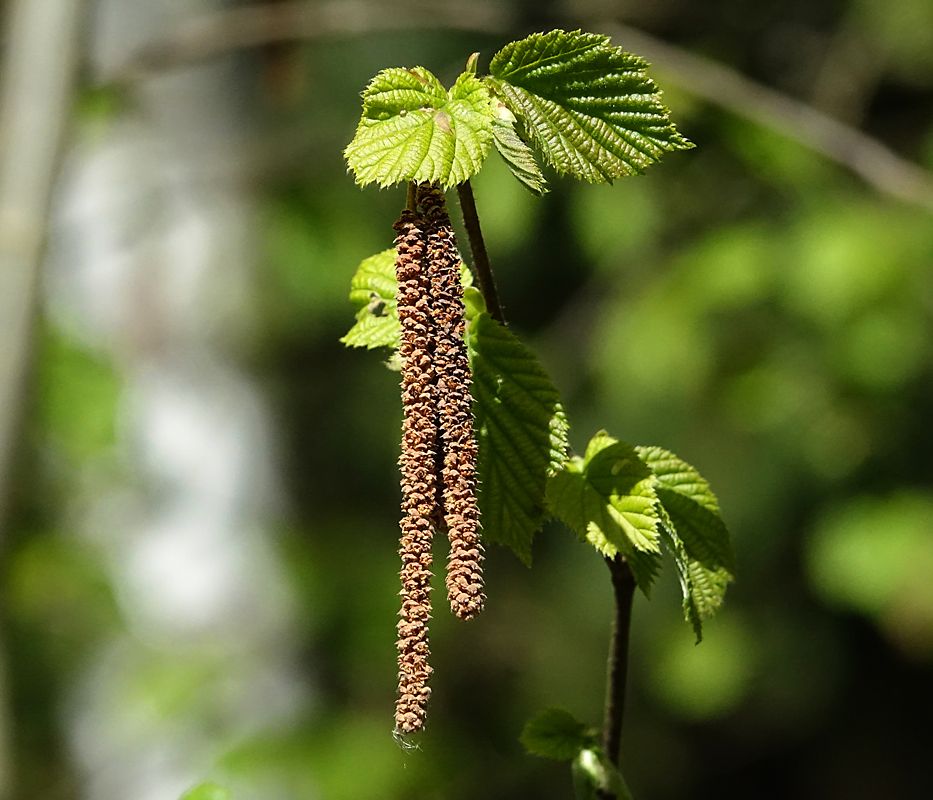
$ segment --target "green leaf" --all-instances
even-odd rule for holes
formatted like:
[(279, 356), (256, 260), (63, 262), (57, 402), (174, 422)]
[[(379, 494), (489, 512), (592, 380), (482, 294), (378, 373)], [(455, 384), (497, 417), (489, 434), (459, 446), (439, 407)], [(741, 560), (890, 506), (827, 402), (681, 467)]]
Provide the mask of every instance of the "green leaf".
[(478, 444), (479, 503), (484, 535), (488, 540), (507, 544), (525, 563), (530, 563), (532, 538), (546, 519), (545, 493), (548, 476), (561, 468), (567, 448), (567, 424), (558, 392), (537, 360), (510, 331), (482, 312), (469, 325), (466, 336), (472, 371), (475, 422)]
[(721, 607), (728, 584), (733, 580), (734, 558), (728, 531), (720, 516), (718, 502), (707, 481), (700, 476), (697, 470), (670, 452), (658, 447), (639, 447), (636, 452), (656, 477), (664, 544), (673, 556), (683, 591), (685, 617), (692, 624), (698, 643), (702, 638), (702, 621), (711, 617)]
[[(398, 348), (400, 333), (396, 298), (397, 284), (395, 272), (395, 249), (388, 249), (361, 261), (351, 283), (350, 299), (357, 310), (356, 323), (340, 341), (350, 347), (365, 347), (371, 349), (382, 347)], [(461, 283), (466, 290), (472, 290), (473, 276), (469, 269), (461, 262)]]
[(376, 182), (382, 187), (401, 182), (437, 182), (447, 188), (465, 181), (479, 170), (488, 152), (492, 139), (491, 127), (494, 114), (488, 90), (480, 80), (468, 72), (461, 75), (448, 93), (433, 74), (421, 67), (410, 69), (394, 68), (381, 71), (364, 90), (362, 115), (356, 134), (344, 154), (360, 185)]
[(465, 320), (471, 321), (487, 310), (485, 300), (480, 290), (471, 285), (469, 286), (464, 286), (463, 298), (465, 310)]
[(370, 349), (386, 346), (395, 348), (399, 346), (400, 327), (398, 319), (396, 293), (397, 287), (395, 272), (395, 249), (389, 249), (365, 259), (361, 262), (351, 282), (350, 300), (357, 309), (356, 323), (340, 341), (350, 347), (365, 347)]
[(527, 752), (548, 758), (559, 760), (573, 760), (583, 749), (596, 746), (595, 733), (586, 724), (579, 721), (570, 713), (560, 708), (551, 708), (541, 713), (526, 724), (520, 739)]
[(632, 796), (618, 768), (611, 763), (600, 748), (595, 747), (581, 750), (571, 763), (571, 769), (574, 789), (577, 800), (600, 800), (607, 796), (614, 796), (618, 800), (632, 800)]
[(571, 459), (548, 483), (547, 498), (551, 510), (575, 532), (610, 559), (620, 552), (626, 558), (640, 589), (647, 597), (660, 566), (660, 543), (658, 505), (654, 476), (631, 446), (600, 431), (591, 441), (584, 457)]
[(506, 119), (497, 118), (493, 120), (492, 129), (495, 145), (497, 150), (511, 172), (520, 182), (534, 194), (540, 196), (546, 192), (545, 180), (528, 145), (519, 137), (510, 121)]
[(181, 800), (231, 800), (232, 796), (228, 790), (213, 783), (204, 783), (192, 789), (182, 796)]
[(666, 152), (694, 146), (675, 130), (655, 84), (646, 74), (647, 62), (612, 45), (607, 37), (591, 33), (557, 31), (538, 33), (507, 45), (492, 58), (488, 82), (494, 93), (505, 102), (547, 160), (557, 171), (596, 183), (643, 172)]

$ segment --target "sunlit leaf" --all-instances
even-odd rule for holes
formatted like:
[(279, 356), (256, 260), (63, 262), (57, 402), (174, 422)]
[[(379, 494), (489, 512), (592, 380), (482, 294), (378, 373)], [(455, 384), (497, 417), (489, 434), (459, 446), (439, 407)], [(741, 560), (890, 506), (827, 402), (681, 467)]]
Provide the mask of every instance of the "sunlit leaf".
[(544, 175), (542, 175), (531, 150), (515, 131), (512, 123), (505, 119), (495, 118), (493, 122), (492, 129), (495, 145), (497, 150), (511, 172), (523, 185), (536, 195), (543, 195), (546, 191)]
[(642, 172), (659, 159), (665, 152), (694, 146), (675, 130), (655, 84), (646, 74), (647, 65), (642, 59), (612, 46), (608, 37), (590, 33), (555, 30), (548, 33), (538, 33), (507, 45), (492, 58), (488, 82), (494, 93), (509, 107), (549, 163), (559, 172), (597, 183)]
[(647, 597), (660, 566), (660, 543), (658, 505), (654, 476), (632, 447), (600, 431), (591, 441), (584, 457), (572, 459), (548, 481), (547, 498), (551, 510), (574, 531), (610, 559), (620, 552), (626, 558), (639, 587)]
[(361, 262), (351, 282), (350, 300), (357, 309), (356, 323), (340, 341), (348, 346), (374, 348), (386, 346), (395, 348), (399, 346), (400, 328), (398, 318), (396, 294), (397, 284), (395, 273), (395, 249), (389, 249), (365, 259)]
[[(397, 286), (395, 271), (395, 249), (388, 249), (366, 259), (361, 262), (351, 282), (350, 300), (356, 308), (356, 323), (340, 341), (350, 347), (365, 347), (371, 349), (382, 347), (398, 348), (400, 333), (396, 296)], [(467, 290), (473, 286), (473, 279), (471, 271), (461, 263), (461, 283)]]
[(494, 115), (490, 95), (482, 82), (470, 73), (462, 74), (448, 93), (433, 74), (421, 67), (410, 69), (394, 68), (381, 71), (363, 92), (363, 112), (356, 134), (345, 152), (345, 157), (359, 184), (377, 183), (381, 186), (410, 181), (440, 183), (446, 188), (465, 181), (480, 169), (493, 138), (491, 128)]
[(733, 580), (734, 559), (728, 532), (719, 514), (718, 502), (707, 481), (691, 466), (668, 451), (658, 447), (639, 447), (636, 452), (656, 476), (662, 526), (662, 540), (674, 558), (683, 592), (685, 616), (693, 627), (698, 641), (702, 640), (702, 621), (709, 618), (721, 607), (728, 584)]
[(567, 448), (567, 424), (558, 392), (533, 354), (506, 328), (483, 312), (471, 322), (466, 335), (472, 370), (475, 422), (479, 448), (478, 467), (480, 485), (479, 500), (484, 538), (508, 545), (526, 563), (530, 562), (532, 538), (546, 519), (545, 492), (548, 475), (561, 468)]

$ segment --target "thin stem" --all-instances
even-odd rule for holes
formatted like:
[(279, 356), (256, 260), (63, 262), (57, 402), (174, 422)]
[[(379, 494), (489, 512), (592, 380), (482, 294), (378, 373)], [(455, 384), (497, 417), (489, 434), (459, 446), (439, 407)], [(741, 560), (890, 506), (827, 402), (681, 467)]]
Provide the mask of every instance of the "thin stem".
[(474, 270), (479, 283), (479, 287), (486, 303), (487, 309), (491, 316), (500, 323), (505, 324), (505, 320), (499, 300), (484, 241), (481, 230), (473, 193), (469, 180), (457, 185), (463, 218), (472, 254)]
[(411, 181), (408, 185), (407, 190), (406, 209), (410, 211), (415, 212), (417, 208), (417, 182)]
[(613, 559), (605, 558), (610, 571), (615, 600), (615, 618), (612, 631), (607, 671), (607, 684), (604, 727), (604, 748), (606, 755), (613, 764), (618, 767), (622, 725), (625, 704), (629, 638), (634, 592), (636, 585), (634, 577), (628, 564), (620, 554)]

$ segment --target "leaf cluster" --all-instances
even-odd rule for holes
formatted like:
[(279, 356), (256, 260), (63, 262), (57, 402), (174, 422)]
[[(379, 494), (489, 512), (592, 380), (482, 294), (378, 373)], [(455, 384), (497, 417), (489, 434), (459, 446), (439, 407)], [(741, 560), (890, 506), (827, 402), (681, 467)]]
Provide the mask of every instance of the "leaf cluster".
[[(536, 194), (546, 188), (532, 146), (555, 171), (595, 183), (641, 172), (668, 151), (693, 147), (675, 128), (642, 59), (612, 46), (607, 36), (556, 30), (509, 43), (491, 59), (489, 76), (476, 77), (477, 53), (449, 91), (424, 67), (384, 69), (364, 90), (361, 122), (345, 154), (358, 183), (431, 182), (449, 188), (477, 173), (493, 144), (517, 179)], [(659, 571), (663, 546), (673, 557), (683, 590), (685, 615), (700, 640), (702, 621), (717, 611), (733, 572), (731, 549), (715, 496), (693, 467), (661, 448), (635, 448), (602, 432), (593, 437), (583, 457), (569, 457), (568, 424), (557, 389), (531, 352), (504, 326), (487, 314), (478, 291), (464, 292), (469, 321), (465, 335), (473, 379), (475, 433), (478, 441), (479, 502), (485, 539), (505, 544), (529, 564), (533, 537), (549, 517), (557, 517), (606, 557), (624, 556), (646, 597)], [(352, 281), (351, 300), (357, 308), (355, 324), (343, 340), (348, 346), (397, 349), (399, 337), (392, 250), (363, 261)]]
[[(479, 503), (485, 539), (509, 546), (525, 563), (530, 563), (533, 538), (549, 517), (556, 517), (607, 558), (622, 553), (646, 597), (661, 567), (662, 548), (672, 555), (683, 591), (685, 616), (700, 641), (703, 621), (717, 612), (733, 574), (733, 557), (727, 529), (720, 516), (718, 503), (708, 484), (694, 468), (671, 453), (658, 447), (633, 447), (600, 431), (592, 438), (583, 457), (569, 457), (568, 422), (558, 390), (532, 352), (483, 309), (481, 294), (469, 287), (469, 271), (463, 271), (469, 317), (465, 337), (473, 378), (474, 423), (478, 446)], [(398, 347), (398, 328), (392, 249), (362, 261), (351, 285), (351, 299), (358, 309), (356, 323), (343, 341), (352, 347)]]
[(447, 188), (466, 181), (479, 170), (493, 144), (517, 179), (536, 195), (545, 192), (545, 181), (531, 147), (558, 173), (597, 183), (642, 172), (665, 152), (694, 146), (677, 132), (642, 59), (612, 46), (608, 37), (590, 33), (555, 30), (545, 34), (535, 34), (507, 45), (492, 58), (488, 77), (475, 76), (476, 54), (449, 91), (424, 67), (386, 69), (377, 74), (363, 92), (363, 112), (355, 135), (344, 154), (360, 186), (375, 182), (382, 187), (408, 181), (437, 183)]
[(570, 459), (563, 470), (549, 482), (547, 499), (552, 512), (577, 534), (610, 559), (621, 553), (629, 564), (637, 584), (647, 597), (660, 568), (662, 544), (673, 558), (681, 584), (685, 616), (692, 626), (699, 642), (702, 637), (702, 622), (718, 611), (734, 572), (733, 556), (728, 534), (719, 512), (718, 503), (707, 482), (692, 466), (660, 447), (633, 447), (601, 431), (592, 438), (583, 457)]

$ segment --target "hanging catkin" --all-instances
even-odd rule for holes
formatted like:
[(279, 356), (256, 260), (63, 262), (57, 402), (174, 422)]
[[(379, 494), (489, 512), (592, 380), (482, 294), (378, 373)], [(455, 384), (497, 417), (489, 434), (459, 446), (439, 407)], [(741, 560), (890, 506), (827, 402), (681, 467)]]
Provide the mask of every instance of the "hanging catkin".
[(398, 630), (399, 695), (396, 710), (396, 731), (405, 734), (416, 733), (423, 728), (430, 691), (427, 683), (433, 670), (428, 664), (428, 622), (430, 615), (431, 546), (437, 511), (436, 451), (437, 433), (433, 360), (434, 354), (434, 327), (430, 305), (430, 281), (425, 269), (425, 238), (420, 217), (407, 209), (396, 224), (396, 264), (398, 312), (401, 329), (400, 352), (402, 363), (402, 396), (404, 412), (401, 457), (402, 512), (400, 541), (402, 600)]
[(464, 314), (463, 289), (460, 280), (461, 264), (443, 193), (429, 184), (421, 184), (418, 201), (423, 213), (427, 247), (426, 256), (431, 282), (431, 308), (434, 324), (434, 365), (437, 407), (443, 454), (442, 476), (444, 517), (450, 544), (446, 582), (451, 610), (460, 619), (471, 619), (481, 612), (484, 602), (482, 569), (483, 549), (479, 532), (479, 514), (476, 498), (476, 467), (477, 449), (472, 425), (471, 375), (464, 337)]
[(464, 308), (460, 275), (460, 260), (442, 192), (426, 183), (418, 188), (417, 203), (423, 213), (406, 209), (396, 224), (396, 269), (404, 418), (400, 461), (402, 496), (401, 539), (400, 543), (402, 600), (398, 630), (399, 695), (396, 710), (396, 731), (402, 734), (418, 733), (424, 726), (430, 679), (428, 631), (433, 532), (445, 528), (450, 542), (446, 582), (451, 610), (461, 619), (471, 619), (481, 611), (484, 603), (482, 569), (483, 550), (479, 534), (479, 515), (476, 499), (476, 443), (473, 434), (470, 388), (471, 378), (464, 337)]

